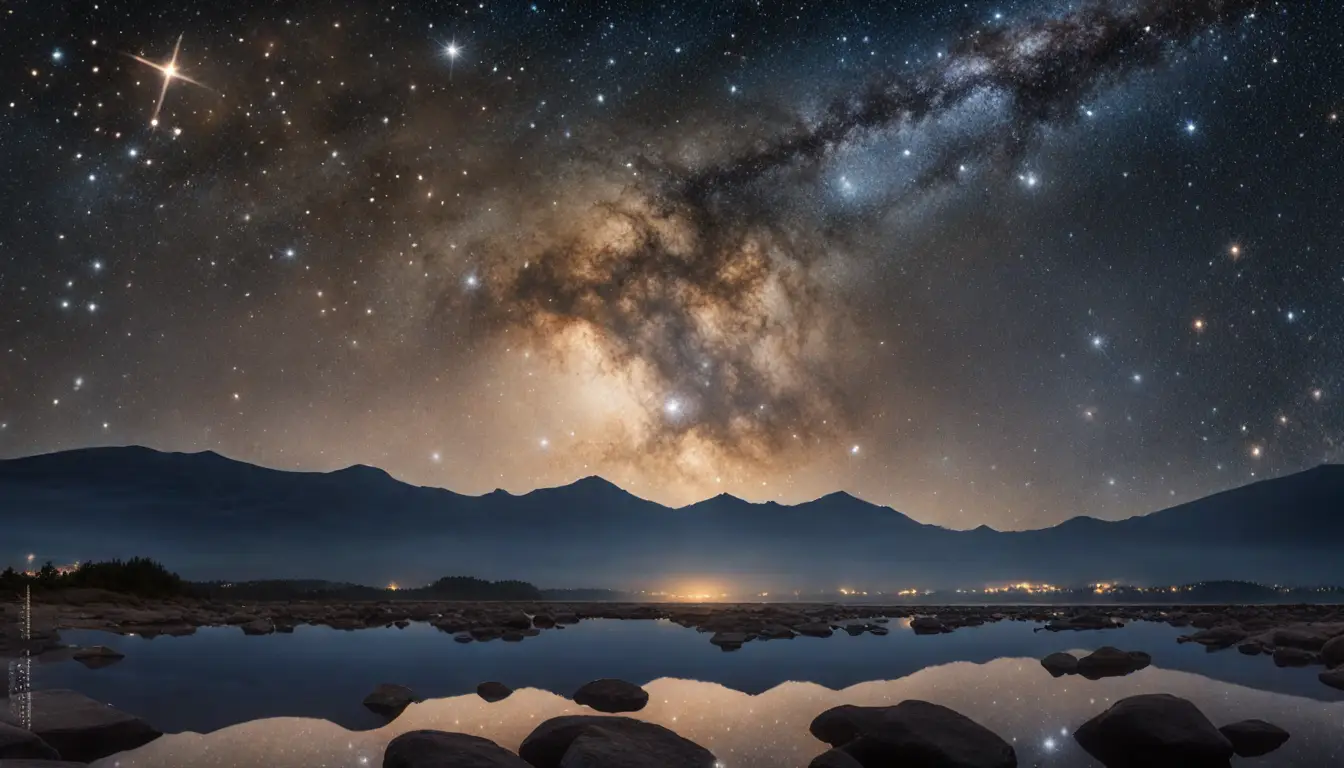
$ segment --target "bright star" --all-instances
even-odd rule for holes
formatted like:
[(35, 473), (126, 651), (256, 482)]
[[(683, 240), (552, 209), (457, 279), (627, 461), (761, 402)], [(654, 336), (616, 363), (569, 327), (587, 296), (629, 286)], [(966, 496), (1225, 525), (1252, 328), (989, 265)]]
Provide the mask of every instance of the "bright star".
[(677, 399), (673, 398), (668, 400), (664, 405), (664, 409), (666, 413), (672, 416), (678, 415), (682, 409), (682, 404)]
[(850, 455), (858, 455), (860, 452), (860, 446), (856, 444), (850, 448)]
[(1185, 131), (1189, 134), (1193, 134), (1197, 132), (1197, 128), (1196, 124), (1192, 121), (1187, 121), (1185, 125)]
[(130, 57), (141, 63), (156, 69), (164, 75), (163, 85), (151, 119), (151, 126), (158, 126), (158, 117), (169, 87), (175, 78), (210, 90), (207, 86), (183, 74), (177, 64), (182, 36), (180, 35), (174, 46), (172, 56), (166, 64), (159, 64), (138, 56), (131, 54)]

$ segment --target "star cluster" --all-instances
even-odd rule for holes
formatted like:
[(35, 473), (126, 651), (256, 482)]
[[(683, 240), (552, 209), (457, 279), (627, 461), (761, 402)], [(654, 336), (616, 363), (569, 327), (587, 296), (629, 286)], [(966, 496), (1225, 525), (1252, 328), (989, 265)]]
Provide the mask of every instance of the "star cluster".
[(212, 5), (97, 4), (77, 16), (22, 1), (2, 10), (0, 99), (0, 248), (0, 456), (112, 443), (219, 452), (266, 465), (313, 470), (374, 463), (409, 481), (468, 491), (525, 490), (597, 473), (660, 502), (683, 503), (721, 492), (795, 502), (842, 488), (943, 526), (1036, 527), (1078, 514), (1123, 517), (1340, 457), (1344, 346), (1342, 48), (1338, 5), (1257, 0), (1035, 0), (1011, 3), (802, 4), (694, 3), (635, 9), (553, 3)]

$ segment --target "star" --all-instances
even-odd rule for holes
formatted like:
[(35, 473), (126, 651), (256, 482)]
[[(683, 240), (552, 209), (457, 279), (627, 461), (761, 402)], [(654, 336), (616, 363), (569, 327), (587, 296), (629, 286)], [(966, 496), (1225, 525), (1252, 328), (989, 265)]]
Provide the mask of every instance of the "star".
[(136, 55), (130, 55), (133, 59), (157, 70), (163, 74), (163, 84), (150, 122), (152, 126), (157, 126), (160, 112), (170, 85), (174, 79), (180, 80), (210, 90), (207, 86), (183, 74), (178, 65), (178, 59), (183, 36), (179, 35), (171, 57), (166, 64), (160, 64)]

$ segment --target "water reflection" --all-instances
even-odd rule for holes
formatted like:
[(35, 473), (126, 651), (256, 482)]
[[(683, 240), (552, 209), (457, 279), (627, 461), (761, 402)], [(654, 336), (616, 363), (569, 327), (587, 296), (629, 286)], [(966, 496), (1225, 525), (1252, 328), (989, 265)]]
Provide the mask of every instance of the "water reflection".
[[(1003, 658), (983, 664), (960, 662), (924, 669), (899, 680), (862, 683), (837, 691), (812, 683), (786, 683), (754, 696), (716, 684), (676, 679), (649, 681), (650, 704), (638, 717), (670, 728), (712, 750), (728, 768), (803, 766), (824, 748), (806, 729), (819, 712), (842, 703), (878, 705), (918, 698), (940, 703), (969, 715), (1014, 743), (1022, 766), (1094, 766), (1071, 739), (1070, 731), (1120, 697), (1159, 690), (1191, 699), (1217, 724), (1253, 717), (1267, 718), (1287, 728), (1293, 736), (1281, 750), (1254, 763), (1259, 766), (1326, 766), (1344, 762), (1344, 703), (1327, 703), (1213, 681), (1199, 675), (1151, 667), (1128, 677), (1095, 681), (1049, 677), (1034, 658)], [(500, 703), (488, 704), (472, 694), (413, 705), (390, 725), (372, 731), (352, 732), (326, 721), (292, 718), (253, 721), (206, 734), (171, 734), (138, 750), (95, 764), (128, 768), (256, 766), (290, 767), (379, 765), (384, 744), (400, 733), (422, 727), (479, 734), (514, 750), (537, 723), (551, 717), (585, 711), (556, 694), (529, 688)]]

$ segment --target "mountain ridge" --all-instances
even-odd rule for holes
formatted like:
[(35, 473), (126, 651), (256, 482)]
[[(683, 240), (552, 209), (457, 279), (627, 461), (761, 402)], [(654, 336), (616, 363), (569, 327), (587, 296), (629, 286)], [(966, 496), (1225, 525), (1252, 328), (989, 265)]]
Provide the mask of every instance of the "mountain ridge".
[(136, 446), (80, 449), (0, 461), (0, 522), (17, 551), (0, 553), (0, 558), (20, 556), (18, 549), (83, 560), (140, 555), (155, 557), (192, 579), (323, 578), (339, 581), (408, 583), (449, 570), (487, 578), (631, 588), (707, 582), (759, 585), (762, 591), (860, 585), (928, 588), (1040, 581), (1064, 583), (1122, 579), (1128, 583), (1184, 583), (1209, 579), (1242, 579), (1299, 584), (1344, 582), (1344, 561), (1335, 550), (1344, 532), (1344, 466), (1329, 465), (1232, 489), (1162, 510), (1111, 522), (1081, 515), (1047, 528), (1017, 531), (955, 530), (932, 525), (842, 491), (792, 505), (744, 500), (725, 493), (674, 509), (640, 497), (597, 475), (519, 495), (499, 490), (476, 496), (402, 482), (379, 468), (357, 465), (328, 472), (289, 471), (252, 465), (211, 452), (172, 453)]

